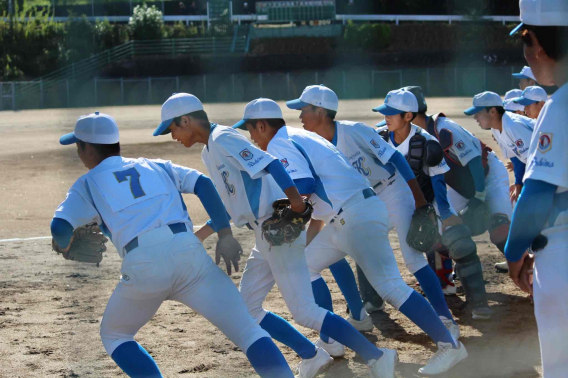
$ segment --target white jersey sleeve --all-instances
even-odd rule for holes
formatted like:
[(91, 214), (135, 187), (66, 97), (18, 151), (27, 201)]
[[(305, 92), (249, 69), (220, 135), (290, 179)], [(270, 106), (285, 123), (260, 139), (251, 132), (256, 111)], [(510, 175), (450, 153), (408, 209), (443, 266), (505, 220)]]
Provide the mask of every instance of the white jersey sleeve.
[(354, 133), (351, 133), (351, 136), (362, 144), (367, 147), (367, 151), (373, 155), (384, 165), (388, 164), (391, 157), (396, 151), (396, 149), (385, 141), (382, 137), (378, 136), (374, 129), (362, 123), (356, 123), (352, 126), (354, 129)]
[(77, 180), (69, 190), (64, 201), (56, 209), (54, 217), (66, 220), (68, 222), (72, 225), (74, 229), (93, 222), (102, 223), (102, 220), (99, 213), (95, 207), (87, 186), (87, 183), (82, 176), (81, 178)]
[(506, 147), (508, 158), (517, 157), (522, 162), (527, 164), (528, 152), (535, 124), (535, 121), (527, 117), (508, 112), (503, 115), (502, 122), (502, 127), (501, 138)]
[(452, 133), (452, 145), (450, 148), (451, 153), (456, 156), (462, 166), (465, 166), (474, 158), (481, 156), (481, 145), (479, 140), (471, 133), (453, 121), (445, 117), (439, 117), (436, 126), (439, 134), (444, 128)]
[(307, 161), (300, 151), (294, 146), (291, 140), (283, 138), (273, 138), (268, 145), (267, 151), (278, 158), (290, 176), (293, 180), (305, 178), (314, 178)]
[(202, 174), (202, 173), (194, 169), (174, 164), (170, 161), (163, 160), (159, 159), (148, 159), (155, 163), (165, 171), (172, 180), (172, 181), (176, 187), (176, 189), (182, 193), (189, 193), (194, 194), (195, 186), (198, 179)]
[(249, 174), (252, 179), (259, 178), (268, 173), (264, 169), (276, 158), (261, 150), (252, 144), (246, 137), (236, 130), (229, 127), (222, 127), (217, 126), (214, 132), (213, 137), (214, 142), (230, 156), (236, 160), (244, 170)]

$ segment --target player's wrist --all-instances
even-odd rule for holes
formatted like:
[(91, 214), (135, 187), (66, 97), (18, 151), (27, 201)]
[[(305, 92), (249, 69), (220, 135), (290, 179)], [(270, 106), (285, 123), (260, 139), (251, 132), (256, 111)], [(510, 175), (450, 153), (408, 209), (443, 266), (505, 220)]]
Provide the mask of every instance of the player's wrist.
[(219, 239), (224, 238), (230, 236), (232, 237), (233, 236), (232, 231), (230, 227), (226, 227), (226, 228), (221, 229), (217, 232)]

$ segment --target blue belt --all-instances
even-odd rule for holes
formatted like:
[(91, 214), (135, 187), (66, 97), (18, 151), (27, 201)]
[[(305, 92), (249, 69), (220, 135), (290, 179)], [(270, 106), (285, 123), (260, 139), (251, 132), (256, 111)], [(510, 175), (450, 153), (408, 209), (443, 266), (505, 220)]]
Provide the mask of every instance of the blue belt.
[[(183, 233), (181, 232), (187, 232), (187, 227), (185, 223), (176, 223), (172, 224), (168, 225), (173, 234)], [(138, 247), (138, 237), (134, 237), (129, 243), (128, 242), (124, 248), (127, 254), (128, 253)]]
[[(367, 188), (362, 191), (362, 192), (364, 199), (366, 199), (373, 196), (376, 196), (376, 194), (374, 190), (370, 188)], [(341, 208), (337, 214), (338, 215), (339, 215), (343, 212), (343, 208)], [(331, 222), (332, 224), (334, 220), (331, 220)]]
[[(247, 223), (245, 226), (250, 230), (254, 230), (254, 229), (250, 223)], [(255, 220), (253, 223), (257, 226), (259, 225), (257, 221)]]

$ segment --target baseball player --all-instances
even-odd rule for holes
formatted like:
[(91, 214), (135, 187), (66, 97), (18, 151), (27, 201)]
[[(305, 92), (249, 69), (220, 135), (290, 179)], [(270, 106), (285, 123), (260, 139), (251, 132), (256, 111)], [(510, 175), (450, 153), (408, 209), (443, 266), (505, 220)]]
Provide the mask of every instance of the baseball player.
[[(407, 286), (400, 275), (387, 235), (388, 214), (384, 204), (369, 186), (369, 181), (361, 175), (335, 146), (315, 133), (285, 126), (279, 106), (272, 100), (260, 99), (247, 104), (243, 119), (236, 127), (244, 124), (259, 147), (280, 159), (292, 179), (303, 182), (299, 193), (309, 197), (313, 204), (314, 210), (306, 236), (308, 245), (305, 252), (312, 281), (319, 279), (322, 270), (349, 255), (361, 266), (374, 287), (384, 299), (402, 312), (423, 329), (438, 344), (438, 350), (426, 366), (418, 371), (429, 376), (446, 371), (468, 355), (463, 344), (453, 338), (430, 305), (423, 297)], [(320, 331), (350, 348), (344, 341), (332, 335), (324, 324)], [(377, 358), (370, 354), (363, 355), (357, 351), (370, 365)], [(395, 369), (389, 367), (388, 376), (393, 377)], [(256, 112), (259, 104), (263, 104), (263, 111)]]
[(120, 156), (119, 131), (113, 118), (108, 115), (96, 112), (79, 118), (73, 132), (60, 138), (62, 145), (77, 144), (78, 156), (89, 171), (78, 179), (69, 190), (66, 198), (57, 208), (51, 226), (55, 246), (63, 250), (72, 248), (73, 229), (95, 221), (112, 241), (122, 259), (121, 278), (109, 300), (101, 322), (100, 333), (106, 351), (123, 371), (130, 377), (158, 378), (162, 376), (155, 361), (141, 345), (134, 341), (135, 335), (154, 315), (164, 300), (174, 300), (185, 304), (208, 319), (244, 352), (259, 375), (263, 377), (294, 377), (284, 358), (265, 331), (255, 323), (233, 283), (213, 262), (195, 235), (181, 193), (194, 193), (199, 197), (206, 210), (218, 225), (217, 264), (224, 256), (229, 273), (231, 262), (237, 270), (241, 249), (239, 243), (233, 238), (225, 208), (210, 179), (198, 171), (173, 164), (169, 161), (141, 158), (133, 159)]
[[(520, 0), (521, 23), (512, 33), (520, 30), (526, 58), (540, 83), (547, 86), (555, 85), (559, 87), (546, 103), (535, 125), (535, 131), (529, 147), (527, 165), (523, 188), (514, 212), (505, 255), (509, 262), (510, 276), (523, 291), (533, 292), (543, 368), (543, 378), (564, 378), (568, 369), (567, 339), (568, 333), (568, 255), (568, 167), (566, 148), (568, 141), (568, 132), (565, 121), (568, 104), (568, 10), (565, 0), (546, 0), (534, 1)], [(528, 254), (527, 249), (533, 254)]]
[(473, 106), (465, 110), (464, 113), (469, 116), (473, 116), (481, 128), (485, 130), (491, 130), (505, 157), (511, 159), (514, 167), (515, 178), (515, 182), (514, 186), (511, 190), (511, 202), (516, 202), (522, 188), (522, 181), (527, 160), (529, 144), (532, 136), (535, 123), (535, 120), (509, 112), (505, 112), (501, 98), (496, 93), (487, 91), (476, 95), (473, 100)]
[(538, 86), (530, 86), (525, 88), (521, 95), (513, 100), (515, 103), (525, 106), (525, 115), (532, 119), (537, 119), (539, 114), (548, 98), (546, 91), (542, 88)]
[(525, 115), (525, 107), (522, 105), (514, 102), (513, 100), (521, 96), (523, 91), (519, 89), (512, 89), (507, 92), (503, 100), (503, 105), (506, 111), (509, 111), (521, 115)]
[[(389, 226), (396, 228), (399, 238), (401, 251), (407, 267), (417, 279), (433, 307), (455, 339), (459, 339), (459, 328), (455, 323), (446, 303), (441, 286), (435, 274), (428, 266), (424, 253), (411, 248), (406, 241), (414, 209), (428, 205), (408, 163), (402, 154), (382, 139), (377, 137), (374, 129), (362, 123), (334, 120), (339, 104), (337, 95), (330, 89), (322, 85), (307, 86), (299, 99), (287, 103), (288, 107), (302, 111), (299, 116), (305, 130), (317, 133), (337, 147), (345, 156), (356, 170), (369, 180), (377, 196), (386, 204), (389, 220)], [(373, 326), (371, 319), (362, 309), (362, 303), (351, 268), (344, 258), (329, 267), (349, 304), (351, 318), (363, 313), (363, 318), (355, 319), (369, 324), (371, 330)], [(360, 284), (364, 276), (360, 267), (357, 268)], [(314, 282), (315, 286), (326, 285), (322, 277), (320, 282)], [(351, 282), (347, 283), (349, 277)]]
[[(456, 263), (455, 269), (462, 282), (471, 311), (473, 319), (488, 320), (492, 313), (488, 305), (481, 265), (475, 244), (471, 238), (471, 232), (464, 225), (448, 201), (445, 175), (450, 169), (444, 159), (438, 166), (429, 167), (424, 164), (414, 170), (415, 174), (427, 201), (433, 203), (442, 221), (441, 229), (442, 233), (441, 243), (449, 250), (448, 254)], [(426, 118), (427, 105), (422, 95), (419, 107), (417, 98), (412, 91), (405, 89), (388, 92), (384, 104), (372, 110), (385, 114), (386, 126), (379, 127), (377, 131), (388, 143), (406, 156), (417, 156), (416, 152), (411, 151), (411, 146), (415, 140), (436, 140), (426, 131), (412, 122), (419, 112), (423, 113), (422, 117)], [(449, 123), (445, 117), (437, 117), (436, 122)], [(442, 277), (450, 287), (452, 283), (446, 276)], [(437, 271), (442, 268), (439, 261)]]
[(530, 66), (524, 66), (520, 73), (513, 73), (512, 76), (518, 79), (519, 79), (519, 87), (522, 91), (523, 90), (527, 87), (537, 85), (537, 82), (535, 77)]
[[(314, 300), (308, 268), (304, 254), (305, 242), (305, 232), (292, 245), (270, 246), (262, 236), (261, 224), (272, 214), (272, 203), (286, 194), (299, 206), (298, 212), (303, 211), (305, 204), (295, 185), (303, 192), (304, 181), (293, 182), (286, 170), (287, 164), (285, 159), (278, 159), (256, 147), (238, 131), (230, 127), (210, 124), (201, 104), (195, 96), (181, 93), (171, 97), (162, 105), (162, 123), (154, 135), (172, 132), (172, 138), (189, 147), (196, 143), (205, 143), (202, 158), (220, 192), (228, 212), (237, 227), (246, 226), (254, 231), (256, 243), (244, 271), (240, 285), (240, 291), (253, 317), (273, 338), (289, 346), (303, 358), (299, 366), (299, 377), (313, 378), (333, 361), (330, 356), (323, 348), (318, 348), (281, 317), (262, 308), (262, 304), (276, 282), (296, 322), (303, 326), (325, 333), (357, 352), (370, 364), (372, 377), (389, 377), (393, 375), (397, 354), (395, 350), (377, 348), (344, 319), (318, 306)], [(259, 99), (247, 108), (247, 117), (265, 117), (273, 119), (282, 119), (280, 108), (268, 99)], [(214, 220), (197, 233), (202, 239), (219, 227)]]

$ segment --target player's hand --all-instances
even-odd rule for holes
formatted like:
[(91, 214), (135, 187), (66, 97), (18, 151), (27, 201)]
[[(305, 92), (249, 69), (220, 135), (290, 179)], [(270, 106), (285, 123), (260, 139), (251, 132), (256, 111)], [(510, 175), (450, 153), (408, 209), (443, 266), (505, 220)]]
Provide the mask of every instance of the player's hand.
[(442, 229), (443, 231), (450, 227), (460, 224), (464, 224), (463, 223), (462, 219), (455, 215), (453, 215), (449, 217), (442, 221)]
[(512, 162), (510, 161), (505, 164), (505, 165), (508, 171), (512, 172), (513, 170), (514, 172), (514, 167)]
[(230, 276), (232, 272), (231, 264), (233, 265), (236, 272), (238, 272), (239, 267), (238, 264), (243, 251), (241, 246), (239, 242), (234, 238), (231, 231), (223, 232), (228, 229), (224, 229), (219, 231), (219, 240), (216, 246), (215, 261), (217, 265), (219, 265), (222, 257), (225, 262), (226, 266), (227, 274)]
[(519, 184), (515, 184), (510, 186), (510, 196), (511, 202), (512, 204), (518, 201), (518, 198), (522, 190), (523, 185)]
[(514, 282), (521, 290), (532, 295), (532, 279), (534, 262), (534, 258), (529, 256), (529, 255), (526, 251), (523, 257), (519, 261), (515, 262), (508, 262), (509, 268), (509, 275)]

